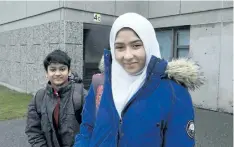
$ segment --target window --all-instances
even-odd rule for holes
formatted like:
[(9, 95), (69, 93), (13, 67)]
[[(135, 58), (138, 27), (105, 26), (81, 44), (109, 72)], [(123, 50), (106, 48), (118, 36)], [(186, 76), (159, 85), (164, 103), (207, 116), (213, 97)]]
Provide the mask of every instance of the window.
[(156, 29), (156, 35), (159, 43), (161, 55), (164, 59), (169, 61), (173, 58), (183, 57), (187, 57), (189, 54), (190, 37), (189, 27), (181, 27), (179, 28), (172, 28), (160, 29)]

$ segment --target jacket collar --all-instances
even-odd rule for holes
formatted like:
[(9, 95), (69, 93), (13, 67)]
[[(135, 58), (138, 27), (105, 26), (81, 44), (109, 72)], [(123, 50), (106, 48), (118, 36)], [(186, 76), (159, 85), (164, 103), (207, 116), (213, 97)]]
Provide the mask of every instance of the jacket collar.
[[(58, 94), (60, 96), (64, 94), (71, 89), (72, 85), (72, 81), (69, 81), (66, 85), (59, 87), (60, 88), (56, 91)], [(48, 82), (46, 88), (47, 93), (50, 95), (54, 95), (54, 91), (55, 91), (50, 82)]]

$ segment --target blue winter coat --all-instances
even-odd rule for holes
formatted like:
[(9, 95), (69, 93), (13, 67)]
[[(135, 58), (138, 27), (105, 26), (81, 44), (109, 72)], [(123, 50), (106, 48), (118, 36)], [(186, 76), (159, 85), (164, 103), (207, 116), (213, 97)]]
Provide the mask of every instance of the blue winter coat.
[[(183, 83), (183, 79), (178, 79), (177, 83), (171, 78), (179, 77), (178, 75), (169, 77), (168, 63), (160, 58), (152, 57), (147, 69), (147, 76), (145, 84), (142, 87), (130, 100), (125, 107), (120, 118), (115, 107), (112, 95), (111, 84), (111, 57), (109, 51), (105, 50), (104, 56), (105, 70), (104, 90), (100, 104), (99, 110), (96, 117), (95, 108), (95, 96), (93, 86), (91, 85), (83, 110), (83, 121), (81, 125), (80, 132), (76, 137), (76, 141), (74, 147), (152, 147), (193, 147), (195, 144), (193, 128), (194, 115), (194, 111), (191, 98), (187, 87), (194, 87), (195, 81), (188, 83)], [(173, 64), (169, 66), (176, 66)]]

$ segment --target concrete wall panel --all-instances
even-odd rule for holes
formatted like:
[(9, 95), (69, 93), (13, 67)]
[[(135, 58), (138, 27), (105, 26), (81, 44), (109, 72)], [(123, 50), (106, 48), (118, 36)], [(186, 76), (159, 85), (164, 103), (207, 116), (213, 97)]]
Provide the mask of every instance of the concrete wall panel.
[[(8, 24), (0, 25), (0, 32), (4, 32), (21, 28), (27, 28), (25, 27), (35, 26), (48, 23), (55, 21), (61, 20), (63, 15), (62, 16), (63, 9), (59, 9), (61, 10), (57, 10), (53, 11), (43, 14), (33, 17), (14, 22)], [(0, 14), (1, 15), (1, 12)], [(1, 16), (0, 17), (1, 19)]]
[[(0, 34), (0, 38), (6, 37), (10, 41), (6, 42), (1, 41), (0, 50), (2, 52), (0, 60), (1, 74), (0, 82), (19, 88), (23, 90), (31, 93), (35, 93), (38, 89), (46, 85), (45, 73), (43, 65), (43, 61), (46, 55), (52, 51), (56, 49), (60, 49), (66, 51), (72, 58), (72, 69), (78, 72), (81, 77), (83, 73), (83, 24), (78, 22), (66, 21), (57, 21), (52, 23), (48, 23), (31, 27), (24, 28), (8, 31)], [(22, 36), (27, 37), (26, 39), (18, 39)], [(56, 34), (59, 37), (55, 38)]]
[(231, 0), (223, 0), (223, 7), (226, 8), (233, 7), (233, 1)]
[(19, 86), (21, 83), (21, 74), (20, 70), (21, 72), (20, 66), (21, 68), (21, 63), (19, 62), (12, 62), (10, 69), (11, 67), (11, 76), (12, 74), (11, 79), (9, 84), (16, 87), (20, 87)]
[(1, 75), (2, 82), (8, 82), (8, 73), (10, 73), (9, 68), (9, 66), (8, 61), (7, 61), (3, 59), (4, 60), (0, 60), (3, 61), (1, 63), (1, 67), (3, 70), (2, 74)]
[(190, 53), (194, 60), (198, 62), (201, 66), (203, 71), (206, 78), (206, 82), (204, 86), (200, 88), (200, 90), (193, 92), (192, 93), (194, 103), (200, 107), (215, 110), (217, 110), (217, 104), (218, 94), (219, 86), (218, 88), (219, 74), (219, 65), (220, 59), (219, 61), (220, 47), (220, 24), (212, 24), (208, 25), (201, 25), (191, 26), (190, 35)]
[(26, 69), (27, 67), (26, 74), (27, 80), (26, 78), (27, 84), (27, 91), (33, 93), (35, 93), (38, 89), (36, 85), (36, 81), (37, 77), (35, 76), (37, 73), (37, 69), (38, 67), (34, 64), (26, 64)]
[(33, 45), (31, 49), (34, 50), (36, 55), (35, 58), (36, 63), (34, 64), (41, 65), (42, 64), (45, 57), (45, 48), (43, 48), (43, 45)]
[(36, 44), (39, 45), (44, 43), (48, 43), (50, 40), (50, 29), (49, 31), (50, 27), (48, 23), (46, 24), (44, 24), (33, 27), (33, 44), (36, 45)]
[(82, 78), (83, 74), (83, 45), (82, 45), (66, 44), (65, 48), (67, 53), (68, 53), (68, 54), (72, 59), (71, 67), (72, 71), (74, 71), (78, 73)]
[(183, 15), (171, 16), (159, 18), (155, 18), (149, 19), (155, 28), (166, 27), (180, 26), (187, 25), (192, 25), (205, 24), (223, 22), (229, 22), (233, 21), (233, 10), (234, 9), (230, 8), (228, 9), (227, 9), (211, 11), (196, 13), (187, 14)]
[(221, 34), (221, 52), (220, 57), (221, 55), (220, 66), (219, 86), (219, 92), (218, 107), (220, 111), (229, 112), (231, 113), (233, 110), (233, 85), (232, 81), (233, 69), (233, 29), (233, 23), (224, 23), (222, 27)]
[(115, 14), (115, 1), (65, 1), (65, 7), (74, 9), (87, 11), (91, 12), (95, 12), (104, 14), (113, 15)]
[[(3, 77), (4, 79), (3, 75), (5, 71), (4, 67), (3, 64), (4, 66), (4, 61), (2, 60), (0, 60), (0, 65), (2, 65), (1, 69), (0, 67), (0, 72), (1, 76), (0, 77), (0, 81), (3, 81)], [(0, 47), (0, 51), (2, 51), (1, 45)]]
[(86, 3), (88, 2), (84, 1), (64, 1), (64, 6), (67, 8), (69, 8), (81, 10), (85, 10), (86, 6)]
[(227, 9), (223, 9), (225, 10), (221, 11), (220, 18), (221, 21), (219, 22), (233, 22), (233, 8), (229, 8)]
[(6, 46), (5, 45), (1, 45), (0, 43), (0, 61), (1, 61), (5, 58), (5, 54)]
[(52, 10), (60, 8), (63, 5), (59, 5), (61, 4), (60, 1), (27, 1), (27, 17), (35, 15), (49, 11), (53, 11)]
[(116, 17), (103, 14), (101, 16), (101, 22), (95, 22), (93, 21), (94, 15), (94, 13), (90, 12), (86, 12), (78, 10), (66, 9), (65, 12), (64, 19), (67, 20), (71, 20), (80, 22), (96, 24), (111, 25), (112, 25)]
[(115, 14), (115, 1), (86, 1), (86, 6), (85, 10), (88, 11), (93, 12), (97, 12), (106, 14), (113, 15)]
[(190, 40), (191, 45), (190, 48), (192, 57), (201, 64), (203, 70), (207, 79), (206, 84), (198, 91), (192, 93), (194, 103), (198, 106), (203, 108), (232, 113), (233, 107), (233, 80), (232, 82), (233, 74), (233, 23), (223, 23), (222, 26), (220, 22), (216, 24), (200, 25), (192, 26), (190, 32), (191, 42)]
[(77, 44), (82, 45), (83, 43), (83, 26), (82, 24), (78, 22), (66, 21), (65, 28), (65, 43), (72, 44)]
[[(27, 46), (25, 46), (27, 45), (23, 46), (18, 47), (20, 48), (21, 56), (21, 63), (26, 63), (28, 61), (27, 58), (28, 54), (27, 56)], [(30, 59), (29, 58), (29, 60), (30, 60)]]
[(136, 12), (147, 18), (149, 18), (149, 5), (150, 5), (149, 1), (138, 1), (136, 2), (137, 4), (137, 9), (138, 11)]
[(6, 23), (12, 21), (13, 21), (24, 18), (27, 16), (26, 11), (27, 6), (26, 1), (0, 1), (0, 24)]
[(20, 46), (18, 45), (14, 46), (11, 46), (9, 47), (10, 51), (10, 56), (9, 56), (11, 61), (20, 63), (21, 61), (21, 53)]
[[(21, 89), (22, 89), (22, 90), (27, 92), (27, 67), (25, 63), (21, 62), (20, 71), (21, 77), (21, 81), (20, 79), (21, 83), (19, 86), (16, 86)], [(27, 46), (22, 47), (24, 48)], [(7, 83), (6, 81), (5, 83)]]
[(27, 40), (28, 36), (27, 35), (27, 29), (19, 29), (18, 42), (19, 45), (26, 45), (27, 44)]
[(149, 1), (149, 18), (152, 18), (165, 16), (176, 15), (180, 13), (180, 1)]
[(137, 5), (140, 4), (135, 2), (135, 1), (116, 1), (116, 6), (115, 15), (116, 15), (118, 16), (123, 14), (127, 12), (136, 12), (141, 13), (139, 12), (138, 12)]
[(222, 8), (222, 1), (181, 1), (181, 13), (190, 13), (194, 12), (205, 11), (209, 10), (218, 9)]

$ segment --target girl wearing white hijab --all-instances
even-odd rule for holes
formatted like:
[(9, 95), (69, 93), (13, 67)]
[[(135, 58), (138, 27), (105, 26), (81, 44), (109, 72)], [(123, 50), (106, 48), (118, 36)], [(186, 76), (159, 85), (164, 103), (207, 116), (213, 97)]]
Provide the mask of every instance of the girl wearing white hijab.
[(194, 112), (191, 98), (188, 89), (193, 90), (203, 84), (203, 78), (199, 70), (199, 66), (193, 62), (186, 59), (175, 60), (168, 63), (161, 58), (159, 47), (153, 26), (147, 19), (140, 15), (135, 13), (127, 13), (118, 17), (113, 24), (110, 34), (110, 45), (111, 51), (104, 50), (104, 65), (105, 69), (104, 90), (101, 99), (99, 109), (95, 108), (95, 90), (92, 84), (83, 109), (82, 122), (80, 132), (76, 137), (75, 147), (144, 147), (194, 147)]

